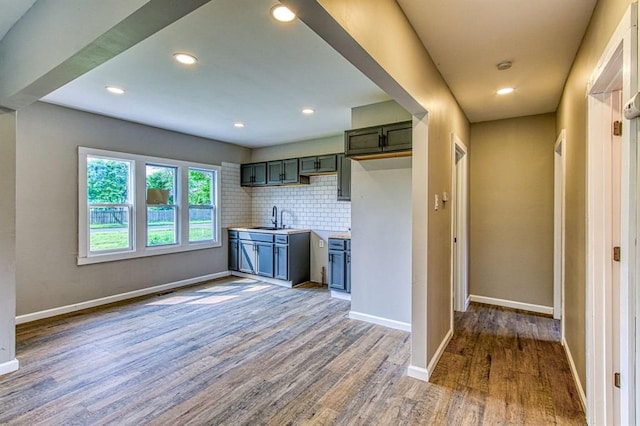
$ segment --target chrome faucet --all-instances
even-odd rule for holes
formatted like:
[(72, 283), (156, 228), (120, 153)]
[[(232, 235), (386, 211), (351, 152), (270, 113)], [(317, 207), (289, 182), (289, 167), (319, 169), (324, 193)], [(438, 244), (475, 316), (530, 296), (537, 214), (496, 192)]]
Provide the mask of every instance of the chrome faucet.
[(277, 211), (277, 207), (274, 205), (272, 209), (272, 218), (271, 220), (277, 230), (278, 227), (278, 222)]

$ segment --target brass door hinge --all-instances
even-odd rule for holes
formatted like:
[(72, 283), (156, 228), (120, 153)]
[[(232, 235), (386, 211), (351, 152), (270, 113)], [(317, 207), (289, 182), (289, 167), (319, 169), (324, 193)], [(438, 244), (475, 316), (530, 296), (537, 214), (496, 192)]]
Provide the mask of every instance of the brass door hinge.
[(621, 378), (620, 373), (614, 373), (614, 386), (618, 388), (622, 387), (621, 386)]
[(613, 124), (613, 135), (616, 136), (621, 136), (622, 134), (622, 122), (620, 121), (614, 121)]
[(621, 254), (621, 248), (618, 246), (614, 247), (613, 248), (613, 260), (617, 262), (620, 262)]

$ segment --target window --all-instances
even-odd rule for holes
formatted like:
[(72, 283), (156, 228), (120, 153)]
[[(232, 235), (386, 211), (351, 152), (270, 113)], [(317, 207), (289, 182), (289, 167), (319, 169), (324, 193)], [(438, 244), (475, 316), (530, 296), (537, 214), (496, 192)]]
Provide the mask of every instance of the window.
[(220, 167), (211, 165), (79, 147), (79, 245), (78, 264), (86, 264), (221, 246), (220, 235), (220, 208), (219, 204), (220, 184)]
[(132, 173), (134, 168), (131, 161), (95, 156), (87, 156), (87, 191), (86, 195), (88, 207), (89, 237), (89, 249), (90, 253), (121, 251), (132, 251), (132, 231), (131, 220), (133, 209)]
[(146, 226), (148, 247), (164, 245), (178, 244), (178, 223), (177, 221), (178, 207), (175, 202), (176, 198), (176, 178), (177, 168), (173, 167), (147, 164), (146, 169), (147, 211), (147, 218)]
[(213, 190), (215, 181), (213, 171), (190, 168), (189, 173), (189, 242), (213, 241), (216, 237), (215, 230), (215, 207)]

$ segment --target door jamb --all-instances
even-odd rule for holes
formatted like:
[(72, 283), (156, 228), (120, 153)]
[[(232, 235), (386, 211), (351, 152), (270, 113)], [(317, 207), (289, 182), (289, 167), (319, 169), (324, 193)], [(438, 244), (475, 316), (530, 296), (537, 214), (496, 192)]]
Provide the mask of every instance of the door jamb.
[(635, 196), (637, 192), (637, 120), (624, 121), (629, 124), (622, 135), (621, 241), (622, 255), (620, 265), (620, 301), (609, 300), (603, 284), (611, 254), (607, 242), (606, 193), (606, 174), (610, 167), (606, 162), (608, 158), (602, 143), (603, 135), (609, 135), (611, 123), (602, 121), (605, 106), (598, 100), (598, 94), (611, 91), (610, 85), (616, 75), (622, 70), (622, 100), (630, 99), (636, 92), (638, 72), (637, 67), (638, 40), (637, 25), (637, 3), (629, 6), (600, 59), (587, 85), (587, 209), (586, 282), (586, 340), (587, 420), (589, 424), (608, 424), (612, 422), (612, 381), (610, 340), (610, 317), (607, 313), (615, 301), (620, 305), (620, 369), (622, 384), (620, 392), (620, 418), (622, 424), (635, 424), (637, 418), (635, 380), (635, 305), (636, 265), (631, 260), (635, 261), (637, 254), (635, 242), (638, 237)]
[[(455, 214), (451, 218), (451, 264), (452, 270), (451, 277), (454, 311), (465, 312), (469, 304), (468, 278), (469, 274), (468, 255), (468, 225), (468, 148), (456, 134), (452, 132), (451, 137), (451, 163), (452, 185), (451, 190), (452, 206), (456, 206)], [(457, 167), (462, 167), (462, 186), (461, 188), (462, 200), (458, 200), (457, 187), (458, 183)], [(456, 165), (456, 154), (461, 152), (462, 156), (459, 166)], [(457, 276), (462, 278), (455, 282), (456, 272), (453, 268), (457, 269)], [(457, 243), (452, 242), (455, 236), (457, 239)]]
[(565, 243), (565, 190), (566, 148), (566, 130), (562, 129), (556, 141), (554, 152), (554, 261), (554, 319), (561, 319), (561, 336), (564, 342), (564, 283), (565, 255), (564, 251)]

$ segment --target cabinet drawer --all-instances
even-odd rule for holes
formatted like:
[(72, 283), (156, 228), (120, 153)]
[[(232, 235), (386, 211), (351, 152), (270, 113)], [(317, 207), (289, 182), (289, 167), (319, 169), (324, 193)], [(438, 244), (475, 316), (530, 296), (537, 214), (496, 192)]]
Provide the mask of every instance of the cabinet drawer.
[(238, 231), (229, 231), (228, 233), (229, 239), (237, 239), (238, 237)]
[(346, 244), (347, 240), (331, 238), (329, 238), (328, 242), (330, 251), (331, 250), (343, 250), (346, 248)]
[(239, 238), (242, 240), (247, 240), (265, 242), (274, 242), (274, 235), (265, 233), (259, 233), (240, 231), (239, 234)]
[(288, 244), (288, 236), (286, 235), (275, 235), (275, 242), (281, 244)]

